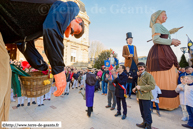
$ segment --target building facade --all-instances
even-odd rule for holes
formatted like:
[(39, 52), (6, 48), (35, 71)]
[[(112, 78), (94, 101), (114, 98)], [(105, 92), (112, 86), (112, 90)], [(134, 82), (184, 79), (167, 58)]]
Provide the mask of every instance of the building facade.
[[(64, 44), (64, 62), (66, 66), (73, 66), (78, 68), (78, 69), (87, 67), (88, 65), (88, 50), (90, 45), (89, 42), (89, 28), (90, 22), (89, 17), (87, 14), (84, 3), (79, 0), (70, 0), (77, 3), (80, 9), (80, 11), (77, 17), (81, 17), (84, 21), (85, 26), (85, 30), (83, 35), (81, 38), (77, 39), (72, 36), (71, 36), (68, 38), (64, 38), (63, 42)], [(21, 54), (17, 48), (12, 48), (17, 45), (12, 45), (7, 47), (11, 59), (21, 60), (25, 60), (25, 58), (22, 53)], [(45, 54), (43, 43), (43, 37), (39, 37), (35, 42), (36, 49), (37, 49), (42, 56), (47, 63), (48, 61), (48, 60)], [(66, 0), (62, 0), (64, 1)]]
[(146, 56), (139, 56), (138, 58), (138, 62), (142, 62), (146, 64), (147, 58)]

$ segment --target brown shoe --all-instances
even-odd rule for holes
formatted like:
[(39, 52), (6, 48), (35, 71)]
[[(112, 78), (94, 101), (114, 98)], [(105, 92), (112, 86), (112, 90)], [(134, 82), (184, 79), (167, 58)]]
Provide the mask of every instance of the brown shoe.
[(110, 108), (112, 106), (107, 106), (109, 105), (105, 106), (106, 108)]
[(146, 127), (146, 123), (144, 122), (140, 123), (142, 124), (137, 124), (135, 125), (141, 128), (145, 128)]
[(109, 110), (114, 110), (116, 108), (112, 108)]
[(105, 96), (107, 95), (106, 93)]

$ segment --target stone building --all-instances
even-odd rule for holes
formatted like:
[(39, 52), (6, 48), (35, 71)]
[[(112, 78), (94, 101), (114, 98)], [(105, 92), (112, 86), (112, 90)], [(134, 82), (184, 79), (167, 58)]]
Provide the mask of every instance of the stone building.
[(146, 64), (147, 58), (146, 56), (139, 56), (138, 59), (139, 62), (142, 62)]
[[(80, 13), (79, 11), (78, 17), (80, 17), (84, 20), (85, 26), (85, 30), (84, 34), (81, 38), (77, 39), (71, 36), (68, 38), (64, 38), (64, 42), (63, 40), (64, 46), (64, 62), (66, 66), (73, 66), (79, 68), (86, 68), (88, 65), (88, 50), (90, 45), (89, 42), (89, 28), (90, 22), (89, 17), (87, 14), (84, 3), (79, 0), (70, 0), (76, 2), (80, 8)], [(25, 57), (20, 53), (15, 44), (8, 44), (7, 47), (7, 49), (9, 53), (11, 59), (21, 60), (25, 60)], [(42, 56), (47, 63), (48, 61), (48, 60), (45, 54), (44, 49), (43, 42), (43, 38), (41, 37), (35, 41), (35, 44), (36, 48)], [(66, 0), (62, 0), (64, 1)]]

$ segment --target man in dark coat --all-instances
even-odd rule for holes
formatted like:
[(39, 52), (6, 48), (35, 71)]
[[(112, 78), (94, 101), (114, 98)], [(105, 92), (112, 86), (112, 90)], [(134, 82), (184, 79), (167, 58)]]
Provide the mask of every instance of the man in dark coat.
[[(112, 73), (107, 76), (109, 77), (105, 79), (108, 80), (109, 85), (108, 86), (108, 106), (107, 104), (106, 108), (110, 108), (111, 107), (110, 111), (111, 110), (114, 110), (116, 105), (116, 100), (115, 91), (115, 87), (113, 83), (112, 83), (114, 79), (113, 74), (116, 74), (115, 70), (113, 68), (110, 72)], [(113, 99), (112, 108), (111, 105), (111, 100)]]
[(124, 120), (126, 118), (127, 114), (127, 106), (125, 97), (126, 93), (126, 87), (125, 89), (126, 85), (127, 79), (128, 78), (126, 73), (124, 72), (125, 68), (125, 66), (121, 65), (117, 71), (118, 71), (118, 75), (115, 74), (113, 75), (114, 79), (113, 83), (117, 84), (116, 85), (115, 94), (117, 102), (117, 113), (115, 115), (116, 118), (117, 116), (121, 115), (121, 106), (120, 102), (122, 101), (123, 109), (123, 114), (122, 119)]
[(90, 71), (93, 69), (89, 68), (88, 69), (88, 73), (86, 75), (86, 92), (85, 90), (86, 94), (86, 106), (88, 107), (87, 114), (89, 118), (91, 116), (91, 112), (93, 112), (94, 95), (95, 89), (96, 77), (97, 76)]

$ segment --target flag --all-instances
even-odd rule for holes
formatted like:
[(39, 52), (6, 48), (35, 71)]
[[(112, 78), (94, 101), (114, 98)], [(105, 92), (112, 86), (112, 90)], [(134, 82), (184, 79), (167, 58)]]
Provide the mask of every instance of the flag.
[(190, 50), (193, 50), (193, 43), (189, 37), (188, 38), (188, 53), (190, 53)]
[(108, 60), (104, 60), (104, 63), (105, 67), (110, 67), (110, 61)]

